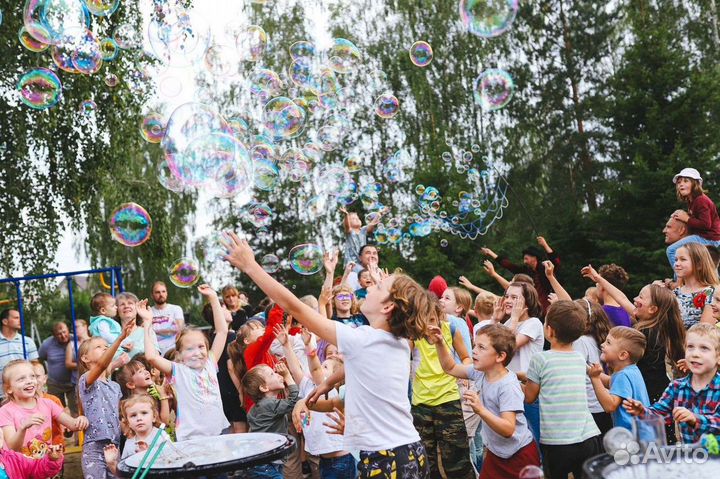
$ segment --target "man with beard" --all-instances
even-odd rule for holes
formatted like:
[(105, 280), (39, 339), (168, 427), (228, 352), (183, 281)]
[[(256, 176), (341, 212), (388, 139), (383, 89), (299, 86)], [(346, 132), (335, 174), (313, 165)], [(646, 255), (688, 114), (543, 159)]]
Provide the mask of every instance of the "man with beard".
[(160, 281), (156, 281), (153, 285), (152, 294), (154, 305), (151, 309), (153, 316), (152, 326), (157, 337), (160, 353), (164, 355), (169, 350), (175, 347), (176, 337), (185, 326), (184, 315), (181, 307), (167, 302), (168, 297), (167, 288), (164, 282)]

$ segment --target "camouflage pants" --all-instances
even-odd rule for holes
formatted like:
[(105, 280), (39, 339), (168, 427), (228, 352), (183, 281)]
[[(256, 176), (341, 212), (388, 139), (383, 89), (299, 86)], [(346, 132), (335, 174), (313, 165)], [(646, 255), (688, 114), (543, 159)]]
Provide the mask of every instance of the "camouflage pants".
[(429, 479), (427, 455), (421, 442), (415, 442), (388, 450), (372, 451), (360, 451), (360, 461), (357, 466), (359, 474), (359, 479)]
[(475, 475), (470, 462), (470, 455), (466, 428), (460, 401), (456, 400), (435, 406), (413, 405), (411, 410), (415, 427), (427, 452), (431, 479), (441, 479), (437, 454), (439, 450), (443, 468), (448, 478), (457, 479), (474, 479)]

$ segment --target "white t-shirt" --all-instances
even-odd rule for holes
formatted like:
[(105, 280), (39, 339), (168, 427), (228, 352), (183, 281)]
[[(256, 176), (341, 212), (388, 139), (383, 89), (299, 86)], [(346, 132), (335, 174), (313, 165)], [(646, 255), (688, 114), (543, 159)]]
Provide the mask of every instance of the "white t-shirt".
[[(121, 456), (121, 461), (139, 452), (137, 445), (137, 437), (127, 438)], [(153, 448), (153, 451), (157, 451), (157, 448), (164, 442), (172, 442), (167, 433), (163, 430), (158, 441)], [(145, 441), (148, 448), (158, 431), (158, 427), (153, 427), (146, 441)]]
[(413, 424), (408, 395), (408, 384), (410, 372), (410, 348), (407, 340), (395, 337), (392, 333), (367, 326), (353, 328), (338, 322), (336, 326), (338, 349), (344, 353), (346, 380), (345, 416), (346, 420), (344, 449), (355, 449), (363, 451), (375, 451), (389, 449), (419, 441), (419, 436)]
[(222, 430), (230, 425), (224, 414), (217, 377), (218, 369), (211, 352), (204, 368), (198, 371), (180, 363), (173, 363), (172, 375), (170, 382), (175, 388), (177, 395), (177, 407), (176, 434), (178, 442), (191, 439), (197, 436), (216, 436), (221, 434)]
[[(159, 309), (154, 306), (151, 309), (153, 316), (152, 325), (157, 337), (158, 344), (160, 349), (160, 353), (164, 355), (169, 350), (175, 347), (175, 339), (178, 332), (177, 321), (184, 325), (184, 315), (180, 306), (166, 303), (164, 309)], [(171, 334), (160, 334), (159, 331), (165, 331), (170, 330), (175, 331)]]
[(494, 324), (494, 320), (484, 320), (479, 322), (473, 326), (473, 338), (477, 336), (478, 331), (484, 326)]
[(544, 329), (543, 324), (538, 318), (532, 317), (524, 321), (520, 322), (516, 330), (516, 336), (522, 334), (530, 338), (530, 342), (515, 351), (515, 353), (507, 368), (515, 373), (522, 372), (526, 372), (529, 366), (531, 358), (538, 352), (542, 352), (544, 343)]
[[(292, 344), (292, 348), (305, 374), (309, 372), (309, 366), (304, 343), (300, 334), (296, 335), (289, 335), (288, 337)], [(276, 338), (271, 344), (270, 349), (270, 353), (274, 356), (280, 358), (285, 358), (285, 352), (283, 346)], [(300, 397), (303, 397), (302, 390), (301, 388)]]
[[(586, 363), (592, 363), (590, 364), (600, 363), (600, 350), (594, 338), (590, 335), (584, 335), (573, 342), (573, 349), (579, 353), (584, 358)], [(589, 408), (591, 413), (600, 413), (604, 411), (597, 398), (589, 376), (586, 376), (585, 380), (588, 403)]]
[[(307, 425), (303, 424), (303, 434), (305, 438), (305, 450), (309, 453), (313, 455), (327, 454), (343, 450), (343, 445), (344, 441), (342, 435), (329, 433), (329, 429), (323, 423), (333, 424), (327, 413), (312, 411)], [(301, 397), (305, 397), (311, 393), (316, 386), (307, 375), (301, 382), (299, 392)], [(328, 393), (328, 398), (333, 398), (338, 396), (338, 392), (334, 389)]]

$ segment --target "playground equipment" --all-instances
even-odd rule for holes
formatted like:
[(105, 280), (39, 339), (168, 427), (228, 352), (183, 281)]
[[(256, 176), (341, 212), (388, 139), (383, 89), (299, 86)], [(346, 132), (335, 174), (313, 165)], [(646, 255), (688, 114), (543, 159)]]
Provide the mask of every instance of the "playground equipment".
[[(7, 283), (14, 283), (16, 290), (18, 310), (20, 315), (21, 325), (21, 333), (24, 337), (26, 332), (25, 325), (24, 312), (22, 290), (21, 283), (30, 281), (62, 277), (66, 278), (71, 312), (73, 339), (76, 358), (78, 354), (78, 348), (76, 328), (76, 315), (73, 292), (73, 276), (96, 274), (101, 274), (101, 283), (106, 284), (102, 276), (105, 272), (110, 274), (110, 285), (108, 285), (111, 294), (115, 296), (117, 290), (122, 293), (124, 290), (122, 279), (122, 268), (115, 265), (115, 267), (60, 273), (56, 273), (41, 275), (28, 276), (16, 278), (8, 278), (0, 279), (0, 284)], [(25, 359), (27, 359), (27, 353), (25, 343), (23, 340), (23, 354)]]

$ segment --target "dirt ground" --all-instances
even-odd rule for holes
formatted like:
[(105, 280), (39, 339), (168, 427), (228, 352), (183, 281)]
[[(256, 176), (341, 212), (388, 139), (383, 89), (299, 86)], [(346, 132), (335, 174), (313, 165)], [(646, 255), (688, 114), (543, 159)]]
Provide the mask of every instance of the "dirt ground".
[(63, 475), (63, 479), (83, 479), (83, 476), (81, 466), (81, 452), (73, 452), (71, 453), (66, 453), (65, 457), (65, 461)]

